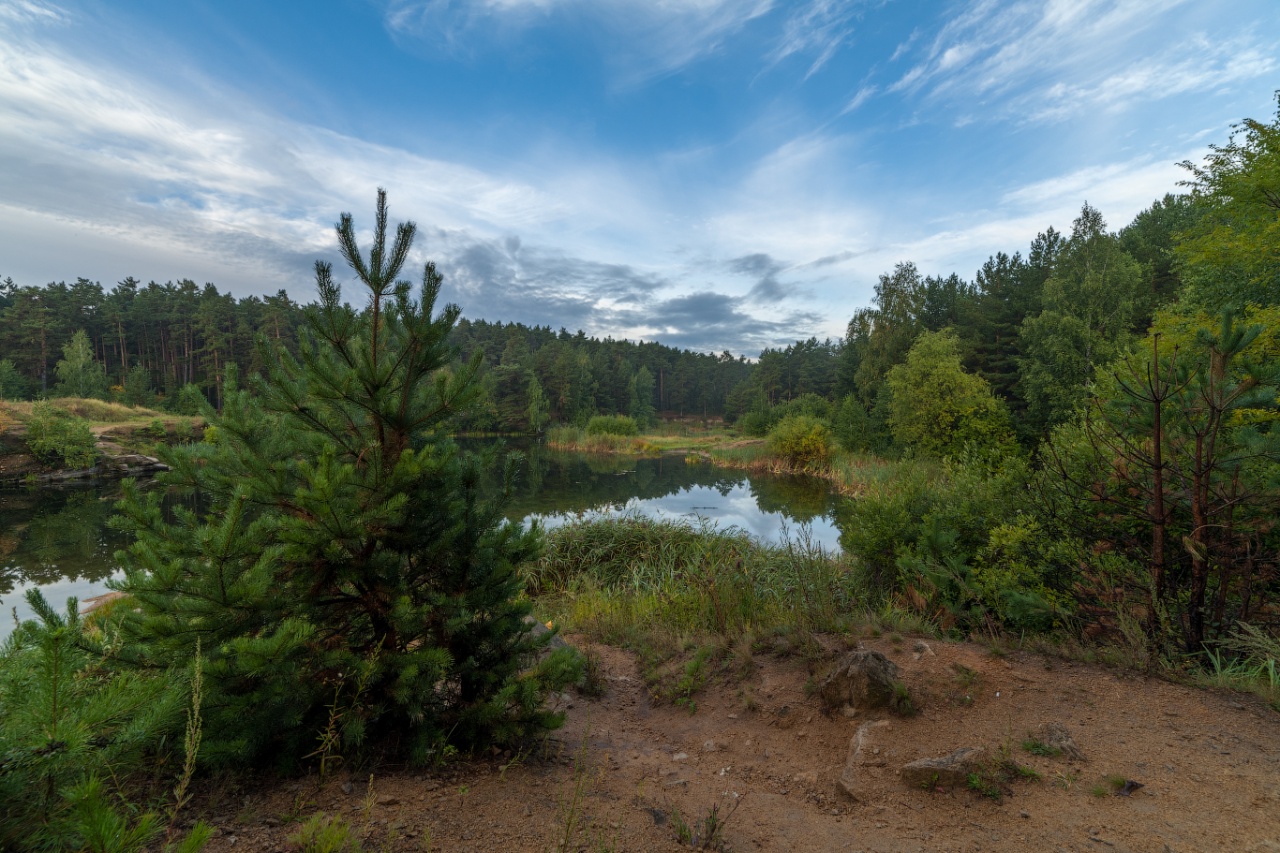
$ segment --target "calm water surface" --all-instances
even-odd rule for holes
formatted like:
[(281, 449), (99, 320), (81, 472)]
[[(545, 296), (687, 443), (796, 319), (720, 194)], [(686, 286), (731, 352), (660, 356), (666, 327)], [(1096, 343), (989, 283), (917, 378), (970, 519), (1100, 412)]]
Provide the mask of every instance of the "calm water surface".
[[(679, 454), (650, 459), (558, 453), (534, 446), (522, 448), (527, 461), (508, 513), (513, 520), (537, 518), (548, 528), (577, 517), (631, 513), (660, 518), (704, 519), (721, 527), (734, 526), (767, 543), (804, 535), (832, 551), (838, 549), (839, 531), (836, 522), (842, 501), (819, 479), (750, 474), (686, 462)], [(12, 631), (11, 609), (23, 620), (32, 616), (22, 594), (29, 587), (40, 587), (56, 609), (62, 610), (69, 595), (83, 599), (106, 591), (106, 581), (119, 570), (113, 553), (125, 545), (124, 537), (107, 525), (121, 491), (116, 483), (78, 488), (0, 491), (0, 638)]]

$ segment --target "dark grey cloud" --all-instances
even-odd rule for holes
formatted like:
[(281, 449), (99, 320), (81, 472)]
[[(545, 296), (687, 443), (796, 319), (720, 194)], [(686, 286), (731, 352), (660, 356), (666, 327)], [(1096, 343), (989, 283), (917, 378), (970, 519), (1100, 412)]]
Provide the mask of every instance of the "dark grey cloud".
[(777, 275), (787, 268), (785, 264), (764, 253), (755, 253), (732, 259), (727, 265), (731, 272), (757, 279), (747, 296), (748, 300), (758, 303), (773, 303), (785, 298), (790, 294), (779, 280)]

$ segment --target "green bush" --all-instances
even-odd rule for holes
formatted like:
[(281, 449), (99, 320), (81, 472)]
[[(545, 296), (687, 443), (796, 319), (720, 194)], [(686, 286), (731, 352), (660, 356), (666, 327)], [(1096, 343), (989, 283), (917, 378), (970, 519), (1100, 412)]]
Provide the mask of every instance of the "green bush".
[(637, 422), (631, 417), (623, 415), (598, 415), (591, 417), (586, 427), (586, 434), (591, 435), (607, 435), (634, 436), (639, 434)]
[(744, 435), (756, 437), (765, 437), (774, 422), (770, 415), (770, 411), (766, 409), (748, 411), (737, 419), (736, 425), (739, 431)]
[(203, 391), (196, 385), (190, 382), (182, 387), (169, 404), (170, 410), (178, 414), (194, 416), (203, 414), (210, 405)]
[(829, 455), (831, 442), (831, 430), (827, 423), (809, 415), (798, 414), (786, 417), (771, 429), (767, 437), (767, 445), (770, 452), (785, 459), (795, 465), (804, 466), (825, 461)]
[(95, 464), (98, 455), (95, 438), (87, 421), (72, 415), (64, 409), (58, 408), (46, 401), (39, 401), (33, 405), (32, 412), (27, 421), (26, 443), (32, 454), (47, 464), (61, 465), (71, 468), (88, 468)]

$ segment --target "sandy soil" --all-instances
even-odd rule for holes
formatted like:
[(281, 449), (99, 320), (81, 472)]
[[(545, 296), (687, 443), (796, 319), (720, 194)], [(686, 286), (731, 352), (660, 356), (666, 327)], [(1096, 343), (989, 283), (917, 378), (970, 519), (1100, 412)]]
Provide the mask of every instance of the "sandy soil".
[[(997, 658), (982, 646), (914, 641), (865, 640), (895, 661), (922, 710), (914, 717), (823, 715), (804, 661), (760, 656), (747, 680), (711, 684), (698, 696), (696, 712), (651, 701), (631, 654), (598, 646), (608, 690), (600, 699), (569, 698), (568, 723), (536, 754), (461, 761), (441, 773), (417, 774), (393, 769), (333, 774), (321, 785), (315, 777), (236, 788), (207, 784), (193, 808), (219, 828), (207, 851), (289, 851), (298, 820), (319, 811), (342, 816), (365, 834), (366, 849), (456, 851), (680, 851), (673, 813), (693, 825), (715, 805), (720, 814), (733, 810), (723, 831), (724, 849), (738, 851), (1214, 851), (1280, 851), (1280, 716), (1254, 698), (1220, 694), (1024, 653)], [(999, 802), (966, 789), (911, 789), (897, 775), (902, 763), (977, 745), (1036, 769), (1041, 777), (1010, 782)], [(1083, 762), (1028, 754), (1021, 745), (1028, 733), (1049, 721), (1064, 724), (1086, 756)], [(836, 785), (859, 726), (883, 718), (888, 725), (868, 728), (854, 801)], [(1112, 775), (1144, 784), (1129, 797), (1115, 796), (1104, 781)]]

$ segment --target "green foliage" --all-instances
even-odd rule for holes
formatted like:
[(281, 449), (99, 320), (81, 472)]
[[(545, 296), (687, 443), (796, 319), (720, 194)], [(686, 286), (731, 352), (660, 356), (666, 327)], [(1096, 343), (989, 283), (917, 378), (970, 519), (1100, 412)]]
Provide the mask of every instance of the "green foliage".
[(335, 695), (347, 697), (340, 718), (341, 747), (350, 751), (374, 743), (416, 763), (430, 762), (452, 745), (509, 742), (560, 723), (562, 716), (543, 707), (547, 691), (578, 680), (581, 665), (570, 648), (536, 659), (547, 641), (527, 632), (518, 565), (539, 555), (540, 531), (503, 521), (503, 507), (520, 459), (506, 459), (502, 492), (487, 498), (481, 476), (486, 460), (461, 452), (447, 436), (450, 419), (474, 401), (479, 358), (452, 370), (449, 336), (460, 311), (455, 305), (434, 313), (441, 278), (428, 263), (418, 292), (397, 278), (415, 233), (413, 224), (401, 224), (388, 242), (385, 194), (379, 191), (373, 249), (367, 261), (358, 250), (349, 214), (336, 227), (342, 253), (366, 289), (367, 307), (359, 313), (345, 305), (328, 264), (316, 263), (320, 305), (307, 313), (307, 330), (297, 356), (275, 347), (262, 354), (269, 371), (249, 394), (228, 377), (222, 412), (213, 418), (217, 442), (161, 451), (172, 470), (165, 482), (202, 492), (202, 515), (181, 509), (168, 519), (156, 495), (128, 488), (118, 523), (137, 540), (118, 556), (127, 573), (119, 585), (138, 605), (122, 615), (120, 661), (146, 668), (185, 664), (201, 643), (206, 653), (204, 753), (210, 763), (300, 762), (329, 727)]
[(640, 434), (636, 420), (631, 417), (623, 415), (597, 415), (590, 418), (586, 427), (586, 435), (603, 435), (634, 436)]
[(59, 380), (56, 390), (57, 395), (70, 397), (107, 399), (107, 380), (102, 366), (95, 360), (92, 342), (84, 331), (80, 329), (63, 348), (64, 358), (58, 361), (56, 371)]
[(655, 387), (654, 377), (647, 367), (641, 365), (629, 382), (630, 398), (628, 412), (641, 429), (651, 427), (655, 421), (656, 408), (653, 403)]
[(1215, 310), (1227, 305), (1280, 306), (1280, 199), (1280, 95), (1276, 119), (1268, 124), (1250, 118), (1234, 126), (1227, 145), (1210, 145), (1210, 152), (1201, 166), (1188, 161), (1180, 164), (1192, 173), (1187, 182), (1200, 215), (1186, 231), (1175, 250), (1190, 287), (1190, 299), (1199, 306)]
[(333, 816), (317, 813), (308, 818), (299, 828), (290, 835), (289, 841), (299, 848), (300, 853), (360, 853), (364, 848), (356, 830), (341, 815)]
[(767, 447), (771, 453), (786, 460), (793, 465), (803, 467), (822, 463), (828, 458), (832, 441), (830, 427), (824, 422), (810, 415), (794, 414), (785, 417), (772, 428), (767, 437)]
[(848, 394), (834, 408), (832, 419), (832, 434), (839, 446), (845, 450), (856, 453), (868, 450), (871, 444), (869, 416), (864, 406), (854, 395)]
[(1028, 464), (1020, 457), (966, 453), (948, 462), (939, 472), (916, 463), (902, 465), (896, 478), (870, 488), (852, 505), (841, 543), (857, 560), (869, 586), (881, 589), (901, 606), (914, 609), (943, 628), (967, 631), (975, 627), (1001, 625), (1018, 630), (1047, 630), (1070, 610), (1071, 567), (1076, 552), (1056, 534), (1046, 536), (1034, 514), (1036, 507), (1027, 497)]
[[(121, 401), (130, 406), (152, 406), (155, 400), (155, 395), (151, 383), (150, 371), (144, 365), (138, 364), (129, 370), (125, 375), (121, 397)], [(192, 412), (187, 414), (196, 414), (199, 412)]]
[(12, 359), (0, 359), (0, 400), (16, 400), (25, 398), (28, 392), (28, 384), (25, 378), (18, 372)]
[(174, 413), (191, 416), (205, 414), (210, 407), (204, 392), (195, 384), (189, 383), (182, 386), (173, 399), (169, 407)]
[(26, 443), (32, 454), (46, 463), (76, 469), (89, 468), (95, 464), (98, 456), (95, 439), (88, 421), (77, 417), (47, 401), (37, 401), (33, 406), (30, 416), (26, 419)]
[(1151, 304), (1144, 287), (1145, 274), (1141, 266), (1122, 249), (1117, 236), (1107, 233), (1100, 212), (1086, 205), (1074, 224), (1072, 234), (1044, 288), (1042, 313), (1023, 322), (1020, 339), (1026, 354), (1021, 363), (1021, 386), (1028, 403), (1028, 417), (1038, 431), (1068, 420), (1087, 400), (1086, 386), (1094, 379), (1095, 369), (1112, 361), (1129, 348), (1134, 323)]
[(925, 455), (940, 457), (954, 455), (968, 446), (983, 449), (999, 448), (1013, 444), (1007, 408), (994, 397), (986, 381), (962, 370), (959, 343), (954, 331), (922, 333), (907, 354), (905, 363), (893, 367), (887, 374), (887, 386), (890, 391), (889, 424), (896, 442)]
[[(103, 779), (109, 777), (118, 785), (140, 771), (166, 735), (178, 731), (185, 679), (158, 674), (116, 673), (104, 668), (101, 656), (88, 650), (89, 642), (74, 599), (69, 600), (64, 615), (53, 610), (37, 590), (27, 592), (27, 601), (40, 620), (22, 623), (0, 648), (0, 803), (0, 846), (7, 850), (52, 850), (83, 849), (136, 853), (162, 832), (159, 818), (151, 813), (128, 819), (114, 802), (122, 791), (108, 791)], [(183, 848), (196, 850), (205, 830), (198, 828)]]

